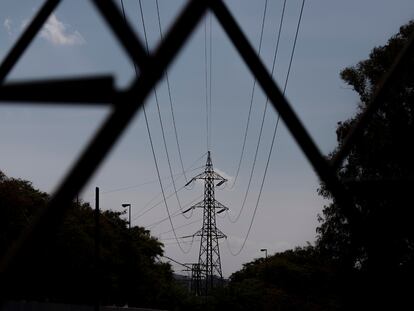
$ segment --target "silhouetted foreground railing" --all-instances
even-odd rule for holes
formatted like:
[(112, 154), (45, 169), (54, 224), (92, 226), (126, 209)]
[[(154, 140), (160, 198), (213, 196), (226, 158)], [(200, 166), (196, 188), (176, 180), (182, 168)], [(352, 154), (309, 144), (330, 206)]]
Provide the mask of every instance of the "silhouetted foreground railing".
[(64, 78), (46, 81), (25, 81), (4, 84), (5, 79), (28, 46), (60, 2), (59, 0), (47, 0), (1, 64), (0, 69), (0, 101), (9, 103), (13, 102), (66, 104), (87, 105), (113, 105), (114, 109), (58, 187), (47, 208), (37, 215), (35, 220), (1, 260), (0, 264), (1, 288), (5, 288), (13, 266), (17, 264), (30, 244), (48, 243), (48, 233), (53, 231), (61, 222), (65, 211), (75, 197), (82, 189), (124, 131), (126, 127), (142, 106), (149, 93), (159, 81), (165, 71), (183, 47), (190, 35), (207, 11), (211, 11), (215, 16), (244, 61), (261, 86), (322, 181), (347, 213), (351, 221), (358, 221), (350, 202), (352, 192), (338, 180), (336, 172), (354, 144), (360, 137), (369, 122), (370, 118), (381, 104), (388, 89), (403, 68), (414, 48), (414, 40), (413, 35), (404, 49), (378, 87), (372, 102), (349, 135), (345, 143), (332, 161), (327, 161), (312, 139), (249, 42), (227, 7), (222, 0), (195, 0), (189, 1), (154, 52), (148, 56), (141, 41), (125, 21), (117, 7), (111, 0), (92, 0), (97, 10), (103, 17), (129, 56), (139, 68), (139, 76), (128, 90), (122, 91), (115, 89), (112, 77), (103, 76)]

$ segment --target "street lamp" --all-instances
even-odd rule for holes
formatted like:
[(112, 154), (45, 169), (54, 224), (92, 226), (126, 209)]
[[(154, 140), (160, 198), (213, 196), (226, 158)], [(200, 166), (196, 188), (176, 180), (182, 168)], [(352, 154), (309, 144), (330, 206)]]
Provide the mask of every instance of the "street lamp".
[(131, 229), (131, 204), (129, 203), (124, 203), (123, 202), (122, 207), (127, 208), (125, 207), (129, 207), (129, 229)]
[(263, 248), (264, 249), (260, 249), (260, 251), (265, 252), (265, 257), (267, 260), (267, 249)]

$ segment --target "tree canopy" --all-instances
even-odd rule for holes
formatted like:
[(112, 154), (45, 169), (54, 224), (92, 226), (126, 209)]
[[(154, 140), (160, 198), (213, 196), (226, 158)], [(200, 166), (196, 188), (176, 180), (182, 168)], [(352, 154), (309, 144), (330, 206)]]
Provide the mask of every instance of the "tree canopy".
[[(18, 299), (85, 304), (94, 303), (94, 292), (97, 285), (95, 277), (98, 272), (98, 282), (102, 303), (145, 307), (174, 308), (184, 300), (183, 292), (174, 283), (171, 265), (160, 262), (157, 258), (163, 254), (162, 244), (150, 235), (149, 231), (139, 227), (133, 227), (129, 230), (126, 221), (119, 212), (105, 211), (100, 214), (101, 237), (99, 263), (97, 267), (94, 252), (95, 248), (94, 235), (95, 226), (94, 211), (88, 203), (74, 202), (66, 214), (63, 223), (59, 226), (54, 236), (49, 238), (45, 244), (29, 251), (23, 262), (19, 262), (18, 267), (13, 273), (13, 283), (8, 285), (8, 294), (10, 299)], [(28, 181), (6, 177), (0, 170), (0, 256), (3, 256), (10, 246), (31, 222), (35, 214), (47, 204), (49, 195), (36, 189)]]
[(232, 274), (227, 287), (217, 291), (210, 303), (211, 310), (341, 310), (342, 303), (339, 296), (341, 284), (333, 267), (321, 257), (313, 246), (298, 247), (294, 249), (272, 255), (267, 258), (260, 258), (248, 263), (244, 264), (242, 269)]
[[(370, 299), (381, 294), (393, 301), (409, 298), (405, 292), (408, 288), (402, 283), (412, 278), (414, 269), (414, 233), (411, 189), (414, 184), (414, 148), (410, 145), (414, 138), (414, 54), (410, 58), (402, 72), (387, 91), (386, 97), (364, 131), (361, 139), (354, 145), (339, 172), (340, 179), (347, 185), (353, 195), (353, 207), (358, 216), (357, 226), (352, 226), (352, 222), (322, 184), (320, 194), (327, 198), (333, 199), (331, 204), (324, 207), (323, 214), (320, 218), (321, 224), (318, 230), (318, 249), (348, 272), (357, 271), (367, 283), (367, 289), (372, 289)], [(331, 156), (335, 154), (342, 145), (347, 134), (370, 102), (378, 84), (383, 76), (387, 72), (414, 30), (414, 21), (405, 25), (383, 46), (374, 48), (367, 59), (352, 67), (345, 68), (341, 73), (341, 78), (358, 93), (360, 100), (356, 115), (348, 120), (338, 123), (337, 132), (338, 147)]]

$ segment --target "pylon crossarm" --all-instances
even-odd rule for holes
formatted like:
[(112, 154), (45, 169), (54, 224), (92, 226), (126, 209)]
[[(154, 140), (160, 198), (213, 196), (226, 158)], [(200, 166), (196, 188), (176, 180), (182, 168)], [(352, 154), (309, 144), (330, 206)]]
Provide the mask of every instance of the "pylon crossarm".
[(214, 180), (218, 180), (222, 183), (226, 182), (228, 180), (226, 179), (219, 174), (214, 171), (212, 172), (211, 173), (212, 176), (211, 176)]
[(218, 239), (223, 238), (227, 238), (227, 237), (222, 231), (217, 228), (216, 229), (216, 236)]
[(194, 178), (190, 179), (184, 186), (185, 187), (189, 186), (194, 180)]
[(203, 172), (199, 174), (189, 180), (185, 185), (186, 188), (188, 186), (196, 180), (199, 179), (204, 179), (206, 178), (206, 174), (207, 173)]
[(214, 208), (219, 209), (228, 210), (228, 207), (227, 207), (218, 201), (216, 199), (214, 203)]
[(198, 179), (205, 179), (205, 177), (203, 177), (207, 174), (204, 172), (203, 172), (199, 174), (189, 180), (185, 185), (185, 187), (189, 186), (192, 183)]
[(194, 209), (194, 206), (192, 206), (190, 207), (181, 213), (184, 214), (193, 209)]
[(192, 209), (197, 208), (204, 208), (205, 203), (204, 202), (204, 201), (205, 200), (201, 201), (191, 206), (190, 208), (183, 212), (183, 213), (187, 212)]
[(200, 229), (194, 233), (193, 236), (202, 236), (203, 232), (203, 229)]
[(178, 238), (182, 239), (189, 238), (193, 238), (195, 235), (194, 234), (192, 235), (182, 236)]

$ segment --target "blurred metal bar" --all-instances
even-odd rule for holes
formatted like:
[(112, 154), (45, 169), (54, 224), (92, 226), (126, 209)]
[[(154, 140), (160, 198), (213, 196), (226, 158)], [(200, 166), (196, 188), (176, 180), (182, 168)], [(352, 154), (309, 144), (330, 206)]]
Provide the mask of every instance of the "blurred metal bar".
[[(193, 0), (187, 6), (176, 21), (155, 54), (154, 61), (158, 66), (142, 72), (132, 89), (127, 92), (120, 92), (115, 95), (114, 102), (117, 107), (113, 113), (106, 120), (58, 188), (46, 208), (37, 214), (31, 225), (12, 246), (0, 262), (0, 275), (3, 283), (7, 278), (6, 272), (11, 271), (10, 266), (22, 254), (22, 250), (32, 243), (38, 242), (47, 239), (48, 235), (55, 224), (61, 223), (64, 213), (75, 196), (80, 192), (122, 133), (155, 85), (162, 76), (165, 70), (191, 33), (196, 23), (205, 11), (206, 7), (203, 3), (197, 0)], [(171, 40), (170, 36), (180, 43), (175, 45)]]
[(42, 103), (50, 103), (54, 104), (66, 103), (83, 105), (86, 103), (90, 104), (105, 105), (112, 104), (115, 92), (113, 76), (100, 76), (98, 77), (83, 77), (68, 79), (61, 79), (28, 81), (8, 83), (0, 87), (0, 105), (2, 101), (13, 102), (25, 102), (37, 104)]
[(139, 39), (135, 34), (128, 22), (124, 20), (122, 15), (117, 6), (113, 2), (112, 0), (93, 0), (93, 2), (102, 15), (110, 26), (110, 29), (114, 32), (116, 39), (118, 39), (128, 54), (135, 64), (139, 66), (141, 70), (146, 66), (148, 66), (148, 55), (142, 44)]
[(259, 83), (295, 139), (319, 176), (334, 192), (342, 191), (340, 183), (316, 145), (298, 118), (288, 102), (257, 55), (228, 9), (221, 0), (212, 0), (211, 7), (217, 18), (233, 44), (236, 48), (248, 67)]
[(56, 7), (59, 4), (60, 0), (47, 0), (44, 4), (33, 19), (5, 58), (0, 66), (0, 86), (4, 81), (4, 80), (19, 59), (32, 41), (35, 36), (39, 31), (50, 15)]
[(292, 109), (289, 103), (275, 83), (272, 78), (243, 33), (235, 20), (225, 5), (221, 0), (211, 0), (211, 7), (217, 18), (230, 39), (249, 68), (278, 112), (293, 136), (299, 145), (323, 183), (332, 194), (339, 206), (348, 217), (350, 226), (358, 233), (361, 227), (360, 222), (360, 216), (358, 212), (354, 207), (351, 195), (339, 180), (334, 170), (332, 170), (328, 162), (321, 153)]
[[(160, 44), (153, 54), (153, 58), (149, 67), (151, 69), (151, 73), (145, 73), (149, 76), (159, 80), (178, 52), (183, 46), (189, 35), (194, 31), (197, 24), (207, 9), (207, 4), (208, 0), (190, 0), (187, 4), (169, 30), (164, 36), (164, 40)], [(131, 91), (137, 88), (138, 83), (132, 86)], [(139, 82), (143, 83), (144, 81)]]

